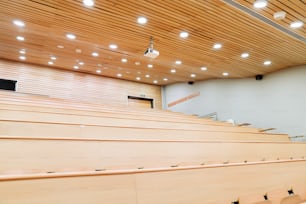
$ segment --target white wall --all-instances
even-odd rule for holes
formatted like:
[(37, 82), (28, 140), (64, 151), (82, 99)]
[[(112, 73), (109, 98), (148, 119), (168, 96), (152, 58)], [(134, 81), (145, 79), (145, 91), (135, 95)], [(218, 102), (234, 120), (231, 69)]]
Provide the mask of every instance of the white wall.
[(167, 109), (167, 104), (196, 92), (200, 92), (200, 96), (174, 106), (168, 109), (178, 112), (183, 112), (189, 114), (205, 115), (213, 112), (217, 112), (219, 120), (234, 119), (237, 123), (247, 122), (251, 123), (254, 127), (267, 128), (273, 127), (278, 129), (276, 132), (287, 133), (292, 136), (301, 135), (306, 135), (306, 65), (287, 69), (264, 76), (263, 80), (257, 82), (254, 78), (240, 79), (224, 79), (195, 82), (192, 86), (186, 83), (182, 83), (170, 85), (163, 88), (163, 98), (164, 102), (163, 107)]

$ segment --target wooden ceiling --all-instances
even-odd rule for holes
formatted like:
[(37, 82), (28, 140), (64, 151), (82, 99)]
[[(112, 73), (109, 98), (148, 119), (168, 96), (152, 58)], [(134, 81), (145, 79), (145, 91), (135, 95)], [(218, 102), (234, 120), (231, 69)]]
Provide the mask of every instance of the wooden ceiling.
[[(154, 79), (161, 85), (169, 84), (177, 82), (202, 80), (216, 78), (242, 78), (268, 73), (293, 66), (306, 64), (306, 44), (303, 40), (296, 38), (237, 8), (224, 0), (97, 0), (92, 8), (84, 6), (81, 0), (0, 0), (0, 58), (18, 61), (69, 70), (89, 73), (117, 78), (117, 74), (122, 74), (121, 79), (137, 81), (136, 77), (140, 77), (140, 82), (153, 84)], [(262, 9), (253, 8), (253, 0), (235, 0), (234, 2), (269, 19), (283, 28), (305, 39), (306, 35), (305, 27), (293, 29), (289, 26), (291, 22), (299, 20), (305, 23), (306, 7), (305, 0), (269, 0), (267, 7)], [(143, 56), (144, 52), (148, 47), (150, 36), (154, 36), (154, 47), (161, 53), (155, 60)], [(284, 11), (288, 14), (284, 20), (273, 20), (273, 14), (278, 11)], [(138, 24), (136, 19), (140, 16), (144, 16), (149, 20), (145, 25)], [(12, 23), (16, 19), (21, 20), (25, 23), (25, 27), (18, 27)], [(65, 37), (68, 32), (76, 35), (76, 40), (70, 40)], [(181, 31), (189, 32), (189, 37), (184, 39), (179, 36)], [(212, 48), (215, 43), (222, 43), (222, 48), (218, 50)], [(249, 53), (249, 57), (244, 59), (240, 57), (243, 52)], [(268, 66), (262, 65), (265, 60), (269, 60), (273, 63)], [(115, 44), (119, 47), (113, 50), (109, 48), (109, 44)], [(26, 41), (17, 41), (16, 36), (23, 36)], [(100, 53), (98, 57), (92, 57), (92, 52)], [(26, 54), (19, 54), (20, 49), (25, 49)], [(24, 55), (27, 60), (20, 60), (19, 55)], [(175, 64), (175, 60), (181, 60), (182, 64)], [(222, 72), (227, 72), (230, 76), (223, 76)], [(203, 66), (207, 67), (207, 71), (200, 70)], [(50, 56), (55, 56), (57, 60), (51, 60)], [(127, 58), (127, 62), (122, 62), (121, 58)], [(147, 64), (152, 64), (154, 68), (148, 68)], [(78, 70), (72, 69), (75, 65), (79, 66)], [(170, 69), (175, 69), (177, 73), (171, 73)], [(53, 61), (53, 65), (49, 65), (48, 61)], [(84, 65), (79, 65), (78, 62), (84, 62)], [(65, 48), (58, 48), (59, 44)], [(196, 74), (194, 78), (189, 75)]]

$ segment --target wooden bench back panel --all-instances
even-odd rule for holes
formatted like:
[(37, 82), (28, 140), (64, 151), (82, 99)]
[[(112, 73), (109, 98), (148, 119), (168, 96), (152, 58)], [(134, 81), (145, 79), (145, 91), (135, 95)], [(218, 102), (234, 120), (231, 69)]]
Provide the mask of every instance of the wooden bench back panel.
[(36, 137), (44, 137), (48, 138), (52, 137), (63, 138), (85, 138), (108, 139), (140, 139), (163, 140), (176, 140), (215, 141), (278, 141), (289, 142), (289, 138), (285, 135), (258, 133), (245, 133), (213, 131), (182, 130), (156, 128), (154, 129), (118, 127), (81, 125), (65, 124), (41, 123), (10, 121), (0, 121), (0, 136), (13, 136)]
[(297, 159), (301, 159), (306, 156), (306, 143), (239, 143), (209, 142), (195, 142), (133, 141), (88, 141), (70, 140), (16, 139), (0, 139), (0, 156), (0, 164), (6, 164), (0, 166), (0, 174), (19, 172), (28, 172), (67, 171), (105, 169), (136, 168), (142, 167), (147, 168), (169, 167), (173, 165), (198, 165), (202, 163), (211, 164), (233, 163), (238, 162), (251, 162), (284, 160)]
[[(263, 195), (271, 190), (295, 188), (296, 185), (302, 186), (306, 189), (306, 167), (305, 162), (287, 163), (269, 164), (246, 166), (237, 166), (218, 168), (210, 168), (195, 170), (177, 171), (135, 174), (80, 177), (30, 180), (6, 181), (0, 182), (0, 203), (11, 204), (22, 204), (26, 203), (37, 204), (69, 203), (80, 204), (98, 204), (102, 203), (113, 204), (181, 204), (185, 203), (200, 204), (229, 204), (233, 201), (241, 197), (249, 196), (251, 194)], [(271, 201), (272, 204), (279, 204), (283, 197), (274, 197)], [(240, 204), (251, 204), (246, 202), (240, 202)]]
[(111, 118), (88, 116), (77, 115), (59, 114), (25, 111), (0, 110), (0, 120), (7, 120), (11, 121), (18, 120), (16, 121), (41, 122), (59, 123), (66, 124), (101, 125), (106, 126), (129, 127), (157, 128), (177, 129), (186, 130), (194, 130), (215, 131), (217, 130), (222, 131), (245, 132), (259, 132), (252, 129), (248, 129), (239, 127), (229, 126), (215, 126), (199, 124), (194, 124), (170, 122), (149, 121), (145, 121), (137, 119), (138, 118), (133, 119)]

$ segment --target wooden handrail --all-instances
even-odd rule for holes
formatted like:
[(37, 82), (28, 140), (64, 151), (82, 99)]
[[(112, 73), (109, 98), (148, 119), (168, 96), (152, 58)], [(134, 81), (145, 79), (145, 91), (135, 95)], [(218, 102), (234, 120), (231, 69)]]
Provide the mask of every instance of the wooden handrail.
[(227, 141), (199, 140), (166, 140), (138, 139), (109, 139), (89, 138), (82, 138), (62, 137), (33, 137), (13, 136), (0, 136), (0, 140), (45, 140), (72, 141), (87, 141), (108, 142), (150, 142), (159, 143), (157, 142), (169, 143), (173, 142), (178, 143), (238, 143), (251, 144), (255, 143), (262, 144), (262, 143), (267, 144), (284, 144), (301, 145), (305, 145), (306, 143), (306, 142), (302, 142), (296, 143), (288, 141), (244, 141), (246, 140), (238, 141)]
[(193, 170), (199, 169), (218, 168), (222, 168), (238, 166), (258, 165), (262, 165), (278, 163), (306, 162), (306, 159), (291, 159), (289, 160), (283, 160), (263, 161), (259, 162), (239, 163), (230, 163), (201, 165), (179, 166), (175, 165), (171, 167), (153, 168), (149, 168), (147, 169), (143, 167), (135, 169), (127, 169), (113, 170), (101, 169), (90, 171), (63, 172), (35, 173), (31, 174), (17, 175), (0, 175), (0, 182), (3, 181), (25, 180), (44, 179), (56, 178), (75, 177), (98, 176), (116, 175), (129, 174), (149, 173), (158, 172), (167, 172), (174, 171)]

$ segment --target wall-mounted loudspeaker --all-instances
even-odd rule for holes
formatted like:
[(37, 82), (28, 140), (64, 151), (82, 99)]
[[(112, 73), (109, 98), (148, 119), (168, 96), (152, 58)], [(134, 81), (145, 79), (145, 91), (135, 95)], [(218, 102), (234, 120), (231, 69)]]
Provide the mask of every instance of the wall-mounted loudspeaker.
[(193, 85), (194, 83), (194, 81), (188, 81), (189, 86), (190, 85)]
[(256, 75), (255, 78), (257, 80), (262, 80), (263, 79), (263, 75)]

